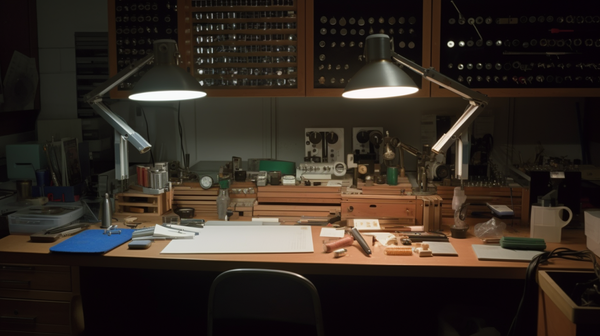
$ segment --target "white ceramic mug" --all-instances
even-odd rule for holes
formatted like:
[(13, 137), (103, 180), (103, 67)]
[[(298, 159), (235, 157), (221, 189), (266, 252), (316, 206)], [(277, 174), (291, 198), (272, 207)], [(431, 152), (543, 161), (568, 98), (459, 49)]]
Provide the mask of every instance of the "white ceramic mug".
[[(530, 228), (530, 238), (543, 238), (547, 242), (560, 242), (562, 229), (565, 226), (571, 221), (573, 216), (572, 212), (569, 208), (564, 206), (552, 207), (532, 206)], [(562, 220), (562, 215), (563, 211), (567, 211), (570, 217), (565, 221)]]

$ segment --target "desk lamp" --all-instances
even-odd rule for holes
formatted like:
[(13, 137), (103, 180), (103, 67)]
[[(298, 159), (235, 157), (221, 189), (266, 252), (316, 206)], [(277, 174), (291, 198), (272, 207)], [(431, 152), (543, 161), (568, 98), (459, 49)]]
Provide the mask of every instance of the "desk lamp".
[(154, 52), (125, 68), (84, 96), (84, 101), (90, 104), (95, 111), (115, 129), (115, 179), (121, 181), (121, 190), (126, 190), (129, 176), (129, 166), (126, 141), (128, 141), (141, 153), (145, 153), (151, 149), (150, 143), (134, 130), (120, 117), (112, 112), (103, 102), (102, 96), (131, 76), (140, 71), (144, 65), (148, 64), (154, 60), (154, 66), (144, 74), (135, 85), (129, 99), (139, 101), (175, 101), (193, 99), (204, 97), (206, 93), (202, 91), (200, 84), (188, 73), (177, 65), (179, 60), (179, 56), (176, 41), (163, 39), (154, 41)]
[(442, 136), (431, 149), (430, 161), (434, 161), (436, 154), (444, 154), (453, 143), (457, 141), (457, 165), (456, 176), (460, 179), (462, 175), (462, 144), (460, 138), (462, 134), (475, 119), (487, 104), (488, 100), (487, 96), (472, 90), (450, 78), (438, 72), (433, 68), (424, 68), (393, 51), (389, 36), (384, 34), (374, 34), (366, 37), (365, 48), (365, 55), (368, 63), (358, 71), (346, 87), (342, 95), (344, 98), (363, 99), (397, 97), (412, 94), (419, 90), (410, 77), (390, 60), (392, 60), (413, 71), (430, 81), (452, 92), (469, 101), (465, 111), (449, 131)]

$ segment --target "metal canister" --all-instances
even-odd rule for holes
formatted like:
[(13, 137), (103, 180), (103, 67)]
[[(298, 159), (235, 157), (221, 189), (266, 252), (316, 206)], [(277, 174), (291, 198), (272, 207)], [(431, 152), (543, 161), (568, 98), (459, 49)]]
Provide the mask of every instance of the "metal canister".
[(27, 199), (30, 199), (32, 196), (32, 181), (30, 180), (19, 180), (16, 182), (17, 192), (17, 200), (19, 201)]
[(387, 184), (393, 186), (397, 185), (398, 183), (398, 168), (396, 167), (388, 167), (387, 170)]
[(279, 185), (281, 182), (281, 171), (269, 171), (268, 174), (268, 180), (269, 184), (274, 185)]
[(109, 197), (108, 193), (105, 193), (101, 205), (101, 228), (108, 228), (112, 223), (112, 217), (113, 213), (112, 204)]
[(157, 169), (154, 169), (150, 170), (150, 188), (156, 189), (160, 188), (160, 180), (161, 176), (160, 175), (160, 171)]
[(160, 170), (160, 175), (161, 179), (159, 188), (165, 188), (169, 180), (168, 177), (168, 173), (166, 169), (164, 168)]

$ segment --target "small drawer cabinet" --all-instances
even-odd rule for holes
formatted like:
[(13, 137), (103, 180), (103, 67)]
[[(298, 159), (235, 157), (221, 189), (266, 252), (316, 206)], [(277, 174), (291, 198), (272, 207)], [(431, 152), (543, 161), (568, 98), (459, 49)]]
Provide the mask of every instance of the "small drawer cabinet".
[(79, 286), (79, 267), (47, 265), (11, 264), (2, 263), (0, 267), (0, 335), (77, 335), (83, 331), (83, 314)]
[(402, 224), (409, 225), (423, 225), (423, 216), (422, 201), (413, 196), (370, 195), (342, 195), (341, 212), (342, 220), (363, 218), (398, 219)]

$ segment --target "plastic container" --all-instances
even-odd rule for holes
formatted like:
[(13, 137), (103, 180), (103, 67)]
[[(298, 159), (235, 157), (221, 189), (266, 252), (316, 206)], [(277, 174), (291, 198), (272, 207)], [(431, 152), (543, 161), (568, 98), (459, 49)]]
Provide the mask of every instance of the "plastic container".
[(10, 234), (31, 234), (74, 222), (84, 215), (84, 207), (78, 202), (73, 203), (64, 203), (60, 204), (52, 203), (52, 205), (40, 206), (34, 206), (19, 210), (9, 215), (8, 216)]
[(454, 189), (454, 193), (452, 201), (452, 209), (456, 211), (460, 209), (461, 205), (466, 201), (467, 197), (464, 191), (461, 187), (455, 187)]

